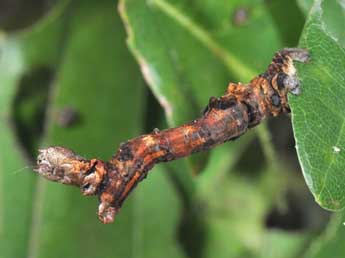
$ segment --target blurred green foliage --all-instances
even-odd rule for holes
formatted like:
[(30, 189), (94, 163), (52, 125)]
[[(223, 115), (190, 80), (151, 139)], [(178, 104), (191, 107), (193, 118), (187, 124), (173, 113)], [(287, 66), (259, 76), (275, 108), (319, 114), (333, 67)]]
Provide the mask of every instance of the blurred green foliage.
[[(88, 258), (95, 257), (224, 257), (299, 258), (344, 257), (344, 212), (332, 216), (316, 204), (305, 183), (296, 156), (290, 120), (282, 118), (273, 119), (235, 141), (187, 159), (156, 166), (145, 181), (132, 193), (113, 225), (101, 225), (96, 218), (97, 200), (81, 196), (76, 189), (42, 180), (33, 173), (31, 166), (39, 146), (56, 145), (68, 146), (84, 156), (108, 159), (121, 142), (157, 127), (175, 126), (199, 116), (209, 97), (222, 95), (229, 81), (247, 81), (265, 69), (273, 55), (280, 48), (300, 45), (311, 50), (313, 60), (310, 64), (297, 66), (303, 85), (303, 95), (291, 99), (294, 128), (300, 162), (309, 187), (319, 203), (327, 208), (343, 207), (344, 136), (341, 119), (344, 91), (344, 7), (341, 2), (330, 0), (321, 1), (245, 0), (170, 0), (32, 1), (24, 16), (19, 13), (29, 2), (4, 0), (0, 9), (0, 26), (4, 29), (0, 34), (0, 171), (0, 258), (27, 257), (33, 258), (56, 257)], [(322, 177), (329, 166), (327, 178)]]

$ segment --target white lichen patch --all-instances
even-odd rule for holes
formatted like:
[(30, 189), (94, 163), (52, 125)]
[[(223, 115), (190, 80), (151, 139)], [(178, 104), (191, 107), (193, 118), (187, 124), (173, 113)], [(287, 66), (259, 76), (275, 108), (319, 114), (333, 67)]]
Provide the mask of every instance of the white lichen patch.
[(334, 153), (337, 154), (342, 150), (338, 147), (336, 146), (335, 146), (332, 147)]

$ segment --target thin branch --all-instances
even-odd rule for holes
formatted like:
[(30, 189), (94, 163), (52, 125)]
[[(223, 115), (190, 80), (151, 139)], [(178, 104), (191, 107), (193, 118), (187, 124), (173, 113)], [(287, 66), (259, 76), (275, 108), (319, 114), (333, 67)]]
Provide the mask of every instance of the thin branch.
[(98, 195), (100, 203), (98, 210), (99, 219), (104, 223), (111, 223), (128, 195), (140, 181), (144, 179), (155, 164), (162, 162), (167, 162), (191, 155), (193, 153), (207, 150), (230, 140), (234, 140), (242, 135), (249, 129), (259, 124), (266, 118), (270, 116), (276, 116), (290, 111), (287, 98), (288, 91), (296, 95), (300, 93), (299, 83), (293, 61), (307, 62), (309, 58), (308, 50), (303, 49), (284, 49), (277, 52), (267, 70), (255, 78), (248, 85), (230, 83), (225, 94), (219, 98), (211, 97), (202, 117), (182, 126), (161, 131), (157, 130), (149, 134), (143, 135), (123, 143), (110, 161), (106, 162), (96, 159), (88, 160), (63, 147), (51, 147), (41, 150), (37, 160), (37, 166), (36, 171), (41, 175), (50, 180), (79, 187), (84, 195)]

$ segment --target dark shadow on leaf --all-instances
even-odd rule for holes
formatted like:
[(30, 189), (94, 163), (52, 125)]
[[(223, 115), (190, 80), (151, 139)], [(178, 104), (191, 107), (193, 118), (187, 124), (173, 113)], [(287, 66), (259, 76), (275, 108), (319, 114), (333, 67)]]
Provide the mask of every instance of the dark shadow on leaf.
[(5, 30), (8, 31), (18, 30), (30, 26), (43, 16), (54, 4), (57, 0), (0, 0), (0, 27)]
[(197, 258), (202, 257), (204, 252), (203, 248), (207, 239), (207, 230), (205, 226), (205, 223), (202, 216), (204, 207), (202, 206), (207, 204), (195, 202), (193, 206), (188, 208), (184, 210), (181, 221), (178, 231), (178, 238), (182, 246), (188, 257)]
[(305, 20), (303, 14), (295, 1), (275, 0), (276, 1), (270, 0), (266, 0), (265, 2), (268, 9), (279, 33), (282, 39), (284, 45), (291, 47), (297, 46), (300, 35), (302, 31)]
[(310, 194), (308, 194), (308, 190), (305, 186), (305, 189), (301, 189), (298, 191), (290, 189), (286, 194), (285, 199), (285, 204), (278, 206), (274, 206), (269, 212), (266, 217), (265, 223), (267, 228), (273, 228), (290, 231), (307, 231), (316, 232), (320, 231), (325, 228), (329, 220), (330, 216), (330, 212), (325, 211), (319, 206), (315, 202)]
[(236, 163), (235, 167), (231, 173), (237, 174), (240, 176), (246, 176), (250, 178), (256, 178), (261, 175), (261, 173), (265, 170), (263, 169), (266, 165), (266, 160), (264, 156), (262, 148), (258, 139), (256, 137), (248, 146), (244, 152), (241, 156), (241, 159)]
[(33, 157), (34, 154), (39, 144), (40, 139), (43, 132), (45, 121), (46, 108), (48, 101), (49, 89), (54, 73), (49, 67), (39, 67), (30, 71), (23, 76), (20, 81), (16, 95), (13, 102), (12, 111), (13, 115), (12, 115), (14, 130), (18, 138), (21, 145), (26, 153), (27, 157)]

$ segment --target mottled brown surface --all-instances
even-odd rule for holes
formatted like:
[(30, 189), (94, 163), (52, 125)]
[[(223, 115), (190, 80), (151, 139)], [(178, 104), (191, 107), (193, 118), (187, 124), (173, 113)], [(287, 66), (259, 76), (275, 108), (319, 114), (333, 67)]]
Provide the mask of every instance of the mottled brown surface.
[(150, 134), (143, 135), (128, 141), (120, 146), (119, 150), (110, 161), (104, 162), (96, 159), (88, 160), (77, 155), (68, 149), (61, 147), (50, 147), (39, 151), (37, 172), (48, 179), (54, 181), (79, 186), (84, 195), (98, 195), (100, 202), (98, 213), (99, 219), (104, 223), (111, 223), (128, 195), (141, 180), (145, 178), (149, 170), (157, 163), (169, 161), (187, 156), (195, 152), (207, 150), (215, 146), (237, 138), (269, 116), (275, 116), (290, 111), (287, 99), (287, 93), (290, 92), (296, 95), (300, 93), (299, 83), (293, 61), (307, 62), (309, 58), (308, 51), (301, 49), (284, 49), (276, 53), (266, 72), (253, 79), (250, 83), (245, 85), (241, 84), (230, 83), (224, 95), (218, 98), (211, 97), (202, 117), (179, 127), (161, 131), (155, 130)]

